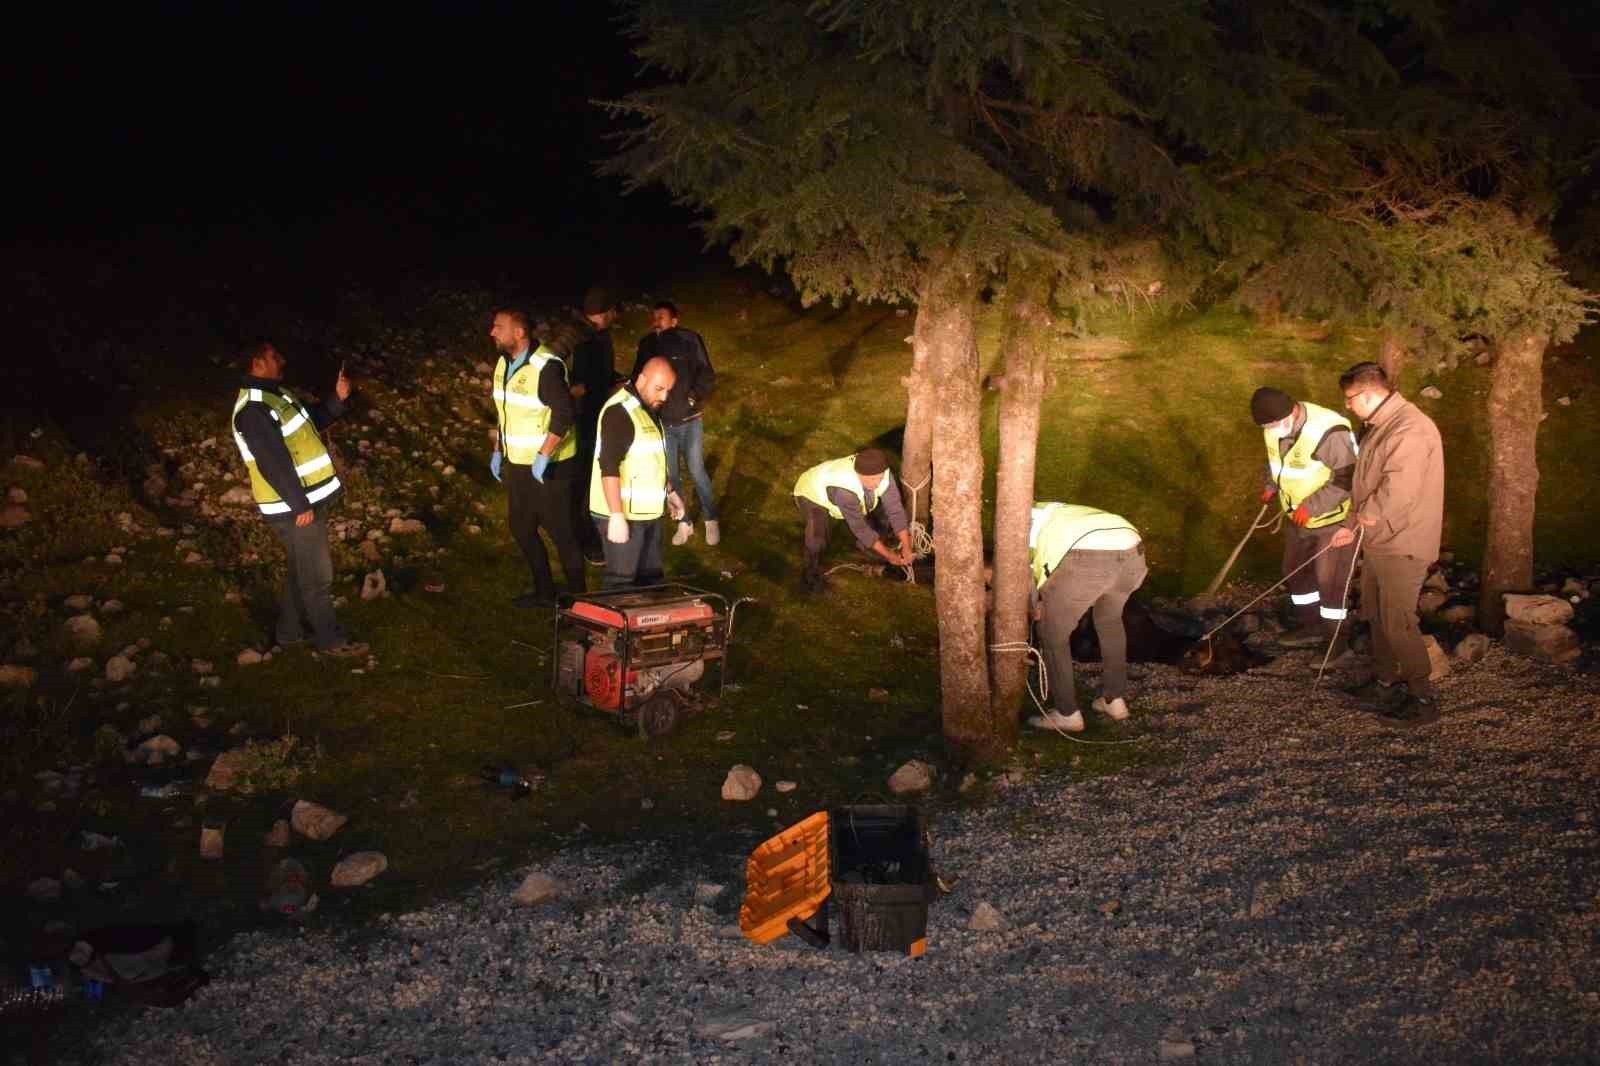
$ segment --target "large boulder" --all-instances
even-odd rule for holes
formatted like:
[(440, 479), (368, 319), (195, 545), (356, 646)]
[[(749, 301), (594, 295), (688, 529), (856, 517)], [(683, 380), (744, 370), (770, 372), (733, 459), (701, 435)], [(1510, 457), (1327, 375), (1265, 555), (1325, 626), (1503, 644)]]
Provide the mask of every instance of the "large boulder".
[(562, 884), (546, 874), (535, 872), (529, 874), (513, 894), (513, 900), (520, 905), (533, 906), (556, 897), (562, 892)]
[(1574, 611), (1571, 604), (1557, 596), (1537, 594), (1517, 594), (1509, 593), (1504, 596), (1507, 619), (1530, 625), (1563, 625), (1573, 617)]
[(1505, 626), (1504, 641), (1509, 650), (1528, 657), (1555, 663), (1567, 662), (1578, 658), (1581, 653), (1580, 642), (1576, 632), (1564, 625), (1552, 625), (1530, 624), (1522, 621), (1508, 620)]

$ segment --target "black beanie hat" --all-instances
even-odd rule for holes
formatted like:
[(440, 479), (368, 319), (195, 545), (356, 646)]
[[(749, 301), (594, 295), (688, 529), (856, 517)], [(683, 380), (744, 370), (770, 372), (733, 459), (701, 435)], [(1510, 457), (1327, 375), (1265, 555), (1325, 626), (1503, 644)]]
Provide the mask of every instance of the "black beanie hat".
[(1293, 412), (1295, 404), (1291, 397), (1281, 390), (1269, 387), (1257, 388), (1252, 396), (1250, 403), (1252, 416), (1257, 425), (1265, 426), (1282, 420)]
[(888, 459), (884, 452), (875, 448), (867, 448), (856, 454), (854, 468), (858, 474), (867, 475), (874, 475), (883, 473), (888, 468)]
[(594, 285), (587, 290), (583, 299), (583, 311), (584, 315), (600, 314), (613, 309), (616, 305), (616, 300), (606, 287), (599, 285)]

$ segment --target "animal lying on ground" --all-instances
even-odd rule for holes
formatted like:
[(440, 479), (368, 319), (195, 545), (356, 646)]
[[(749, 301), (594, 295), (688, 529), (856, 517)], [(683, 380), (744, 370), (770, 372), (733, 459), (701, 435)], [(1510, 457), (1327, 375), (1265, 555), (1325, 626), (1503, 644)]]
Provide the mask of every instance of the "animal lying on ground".
[[(1263, 664), (1271, 659), (1246, 646), (1241, 636), (1230, 628), (1218, 633), (1208, 641), (1193, 639), (1160, 626), (1147, 603), (1139, 598), (1130, 598), (1124, 609), (1123, 618), (1130, 662), (1156, 662), (1180, 666), (1188, 672), (1211, 675), (1230, 675)], [(1090, 613), (1081, 620), (1071, 639), (1071, 652), (1074, 660), (1081, 662), (1099, 661), (1101, 657), (1098, 637)]]

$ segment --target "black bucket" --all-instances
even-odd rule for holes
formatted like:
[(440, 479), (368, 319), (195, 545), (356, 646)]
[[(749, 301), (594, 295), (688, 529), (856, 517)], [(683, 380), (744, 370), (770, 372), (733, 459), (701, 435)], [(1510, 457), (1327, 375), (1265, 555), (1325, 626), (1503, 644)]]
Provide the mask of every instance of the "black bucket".
[(928, 842), (918, 809), (910, 806), (872, 805), (843, 807), (830, 811), (831, 907), (840, 915), (843, 946), (852, 951), (893, 950), (920, 955), (925, 947), (928, 905), (937, 892), (928, 851)]

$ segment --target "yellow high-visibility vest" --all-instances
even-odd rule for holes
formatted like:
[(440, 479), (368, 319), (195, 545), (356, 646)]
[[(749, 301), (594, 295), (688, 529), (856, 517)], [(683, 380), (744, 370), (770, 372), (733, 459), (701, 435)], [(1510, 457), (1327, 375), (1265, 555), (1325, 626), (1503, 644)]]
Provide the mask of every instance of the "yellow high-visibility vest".
[(1138, 530), (1122, 516), (1091, 507), (1053, 502), (1036, 502), (1032, 509), (1029, 533), (1029, 563), (1036, 589), (1040, 589), (1051, 574), (1060, 567), (1062, 559), (1076, 546), (1096, 547), (1092, 544), (1082, 544), (1090, 534), (1125, 531), (1133, 534), (1130, 544), (1138, 544)]
[[(493, 399), (496, 407), (502, 450), (507, 462), (530, 466), (546, 440), (552, 411), (538, 396), (538, 382), (545, 366), (553, 360), (561, 367), (563, 383), (567, 376), (565, 363), (554, 353), (541, 344), (514, 374), (508, 374), (510, 362), (502, 353), (494, 372)], [(570, 426), (551, 456), (552, 462), (573, 458), (577, 449), (575, 426)]]
[[(627, 412), (634, 426), (633, 440), (620, 465), (619, 473), (624, 514), (630, 520), (653, 520), (664, 514), (667, 485), (667, 470), (663, 435), (656, 421), (636, 396), (625, 388), (613, 394), (601, 408), (597, 425), (602, 425), (607, 411), (620, 404)], [(590, 508), (592, 514), (602, 517), (609, 516), (610, 507), (604, 492), (597, 448), (591, 471)]]
[[(239, 391), (233, 411), (234, 420), (248, 403), (263, 403), (279, 428), (301, 484), (309, 501), (314, 504), (332, 495), (341, 488), (329, 454), (317, 431), (310, 412), (285, 389), (274, 390), (257, 387), (243, 387)], [(266, 515), (289, 514), (291, 509), (261, 473), (244, 437), (234, 427), (233, 436), (249, 474), (253, 498), (261, 512)]]
[[(801, 474), (794, 486), (793, 495), (804, 498), (822, 507), (836, 520), (843, 520), (843, 513), (829, 498), (827, 489), (836, 488), (851, 492), (864, 515), (868, 509), (865, 503), (866, 490), (855, 468), (856, 455), (852, 455), (826, 461), (810, 468)], [(885, 487), (881, 481), (874, 495), (875, 504)]]
[[(1332, 479), (1332, 470), (1312, 455), (1327, 433), (1338, 428), (1350, 431), (1351, 425), (1348, 419), (1338, 413), (1311, 403), (1301, 402), (1305, 419), (1299, 435), (1286, 453), (1280, 453), (1280, 441), (1263, 433), (1271, 476), (1278, 487), (1278, 499), (1285, 515), (1292, 515), (1302, 502), (1326, 485)], [(1306, 528), (1318, 528), (1341, 522), (1349, 515), (1350, 501), (1347, 495), (1338, 507), (1310, 519)]]

